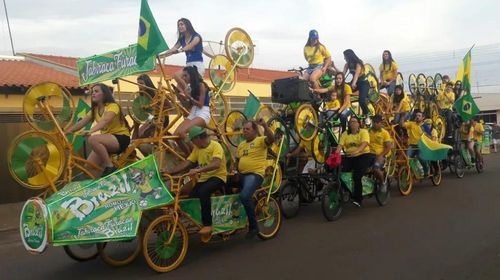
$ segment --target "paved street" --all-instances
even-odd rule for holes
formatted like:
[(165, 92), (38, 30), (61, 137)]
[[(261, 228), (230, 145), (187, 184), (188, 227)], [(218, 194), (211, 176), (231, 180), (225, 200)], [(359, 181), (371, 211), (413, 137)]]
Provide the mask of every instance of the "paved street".
[(394, 189), (392, 199), (386, 207), (380, 208), (373, 199), (365, 202), (363, 210), (348, 206), (339, 221), (327, 223), (321, 213), (320, 204), (315, 204), (302, 207), (296, 218), (284, 221), (282, 228), (276, 239), (264, 242), (259, 240), (247, 241), (240, 235), (226, 242), (203, 245), (196, 238), (192, 238), (186, 259), (178, 269), (168, 274), (158, 274), (149, 269), (141, 256), (129, 266), (122, 268), (109, 267), (99, 259), (83, 263), (78, 263), (68, 258), (61, 248), (50, 247), (43, 255), (33, 256), (24, 250), (16, 232), (5, 232), (0, 234), (0, 279), (170, 279), (312, 279), (316, 278), (335, 279), (500, 279), (500, 154), (492, 154), (486, 158), (486, 169), (483, 175), (469, 170), (463, 179), (458, 179), (447, 170), (441, 186), (433, 187), (429, 180), (417, 184), (409, 197), (402, 197)]

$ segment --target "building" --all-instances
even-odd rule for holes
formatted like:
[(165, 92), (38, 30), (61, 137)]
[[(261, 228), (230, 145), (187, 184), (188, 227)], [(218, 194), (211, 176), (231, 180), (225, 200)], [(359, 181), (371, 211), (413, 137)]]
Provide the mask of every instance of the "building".
[[(90, 104), (90, 96), (86, 95), (86, 88), (80, 87), (75, 63), (78, 58), (26, 53), (22, 53), (15, 57), (5, 56), (0, 56), (0, 130), (6, 134), (0, 141), (0, 145), (5, 148), (0, 150), (0, 159), (6, 159), (9, 146), (13, 139), (23, 132), (31, 129), (24, 118), (22, 105), (24, 95), (31, 86), (41, 82), (49, 81), (58, 83), (69, 90), (76, 104), (80, 98)], [(231, 109), (243, 109), (249, 91), (259, 97), (263, 103), (271, 103), (271, 82), (276, 79), (293, 76), (294, 73), (261, 69), (248, 68), (248, 69), (237, 69), (237, 82), (232, 91), (227, 94)], [(6, 160), (0, 160), (0, 178), (5, 178), (0, 191), (0, 203), (20, 201), (37, 194), (36, 192), (19, 186), (12, 178), (8, 170), (8, 164)], [(138, 91), (137, 86), (129, 83), (120, 83), (120, 93), (118, 98), (124, 108), (130, 94)], [(182, 66), (164, 65), (165, 73), (174, 73), (182, 70)], [(160, 79), (161, 73), (158, 68), (149, 73), (155, 83)], [(136, 82), (136, 76), (130, 76), (125, 78)], [(206, 74), (207, 84), (211, 84)], [(116, 87), (108, 80), (107, 84)]]

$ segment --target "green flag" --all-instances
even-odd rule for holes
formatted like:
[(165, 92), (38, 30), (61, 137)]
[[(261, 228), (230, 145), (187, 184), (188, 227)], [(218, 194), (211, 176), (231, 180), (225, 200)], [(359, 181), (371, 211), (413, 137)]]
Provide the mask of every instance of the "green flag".
[[(81, 99), (79, 99), (79, 100), (74, 117), (72, 123), (74, 124), (85, 117), (87, 113), (91, 111), (91, 107), (85, 102)], [(74, 134), (72, 134), (68, 136), (68, 140), (73, 143), (73, 149), (78, 152), (82, 147), (86, 138), (83, 136), (77, 136), (75, 140), (73, 141)], [(87, 130), (91, 128), (92, 123), (88, 123), (83, 129)]]
[(454, 106), (456, 110), (461, 117), (463, 121), (467, 121), (471, 119), (479, 113), (480, 111), (478, 107), (473, 99), (471, 94), (470, 93), (466, 93), (458, 99), (455, 103)]
[(462, 81), (463, 88), (466, 93), (470, 94), (471, 90), (471, 52), (472, 48), (471, 48), (464, 57), (461, 63), (457, 72), (456, 80), (458, 80)]
[(147, 0), (142, 0), (141, 5), (138, 36), (137, 45), (137, 54), (136, 61), (139, 66), (142, 66), (147, 59), (154, 55), (169, 49), (158, 27), (147, 2)]
[(247, 118), (254, 118), (261, 105), (260, 101), (254, 94), (250, 92), (248, 97), (244, 108), (243, 113)]

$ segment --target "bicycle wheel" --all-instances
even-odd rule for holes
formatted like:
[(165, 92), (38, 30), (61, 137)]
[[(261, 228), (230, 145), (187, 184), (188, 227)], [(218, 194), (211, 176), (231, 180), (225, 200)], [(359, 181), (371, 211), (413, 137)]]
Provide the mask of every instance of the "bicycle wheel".
[(256, 120), (263, 119), (266, 123), (276, 114), (273, 108), (268, 105), (261, 105), (255, 115), (255, 118)]
[(152, 97), (148, 94), (143, 92), (136, 92), (129, 95), (129, 98), (127, 104), (129, 114), (132, 118), (132, 119), (138, 123), (144, 123), (149, 120), (153, 117), (153, 109), (151, 105), (152, 101)]
[(370, 73), (367, 75), (367, 79), (369, 83), (370, 87), (369, 91), (368, 96), (369, 101), (373, 104), (375, 104), (379, 101), (380, 97), (379, 88), (379, 82), (377, 78), (374, 74)]
[(142, 248), (142, 238), (143, 236), (142, 231), (140, 226), (136, 237), (130, 240), (102, 243), (97, 244), (99, 254), (105, 263), (117, 267), (124, 266), (134, 261), (141, 252)]
[(254, 56), (254, 45), (250, 37), (247, 32), (240, 28), (235, 27), (229, 30), (226, 35), (225, 42), (225, 48), (226, 54), (231, 60), (235, 64), (239, 67), (248, 67), (252, 64)]
[(435, 116), (433, 121), (434, 127), (438, 132), (438, 140), (440, 143), (445, 136), (446, 134), (446, 125), (445, 120), (442, 116), (436, 115), (438, 116)]
[(397, 182), (400, 193), (404, 196), (406, 196), (410, 194), (412, 190), (413, 185), (411, 172), (409, 166), (406, 165), (401, 167), (398, 173), (398, 178)]
[[(284, 157), (288, 151), (290, 146), (290, 131), (281, 118), (277, 117), (272, 117), (268, 122), (269, 128), (273, 131), (275, 140), (269, 148), (277, 156), (280, 151), (280, 158), (280, 159)], [(278, 149), (283, 138), (283, 143), (281, 151)]]
[(371, 64), (367, 63), (365, 63), (364, 66), (364, 74), (367, 75), (371, 74), (375, 76), (376, 79), (376, 72), (374, 68)]
[(328, 131), (325, 131), (319, 130), (317, 134), (311, 142), (311, 146), (312, 156), (315, 161), (320, 164), (324, 164), (326, 160), (330, 154), (332, 149), (332, 143), (329, 142)]
[(403, 76), (401, 72), (398, 72), (396, 79), (396, 85), (399, 85), (403, 87), (404, 89), (404, 80)]
[(390, 199), (390, 181), (388, 177), (385, 182), (387, 185), (384, 192), (382, 189), (379, 183), (377, 181), (376, 185), (376, 189), (375, 196), (377, 202), (379, 206), (385, 206), (388, 202)]
[(231, 111), (227, 116), (224, 127), (224, 134), (228, 141), (232, 146), (237, 147), (244, 139), (242, 134), (244, 125), (247, 120), (246, 116), (240, 111)]
[(420, 73), (420, 75), (419, 73), (416, 79), (417, 81), (417, 94), (422, 95), (426, 94), (427, 90), (427, 82), (426, 77), (424, 74)]
[(283, 216), (288, 219), (295, 217), (298, 213), (300, 208), (300, 204), (299, 187), (296, 182), (290, 181), (286, 181), (281, 188), (279, 196), (279, 200)]
[(321, 199), (322, 212), (325, 218), (329, 221), (334, 221), (341, 217), (340, 216), (342, 212), (342, 200), (340, 190), (340, 186), (335, 183), (331, 183), (327, 185), (323, 191)]
[(66, 162), (65, 152), (60, 144), (55, 141), (50, 135), (42, 132), (28, 131), (16, 137), (10, 146), (7, 155), (9, 171), (12, 177), (20, 184), (25, 187), (32, 189), (42, 189), (48, 187), (52, 181), (53, 184), (60, 178), (64, 170)]
[(279, 231), (281, 227), (282, 221), (282, 216), (280, 208), (278, 203), (274, 197), (269, 197), (269, 201), (266, 203), (267, 197), (264, 196), (258, 200), (255, 210), (256, 212), (256, 217), (259, 227), (259, 231), (258, 235), (260, 239), (265, 240), (271, 239), (275, 237)]
[(436, 94), (436, 91), (435, 82), (432, 76), (428, 76), (426, 79), (427, 89), (427, 91), (426, 91), (428, 95), (432, 95), (431, 96)]
[(229, 109), (228, 106), (226, 99), (224, 95), (220, 93), (215, 93), (211, 92), (210, 95), (210, 106), (211, 118), (214, 122), (216, 127), (218, 127), (223, 124), (227, 115)]
[(305, 141), (311, 141), (317, 133), (318, 129), (318, 116), (316, 110), (309, 104), (302, 104), (297, 110), (295, 114), (295, 130), (301, 139)]
[(432, 183), (434, 186), (439, 186), (441, 183), (442, 177), (442, 173), (441, 164), (440, 166), (439, 162), (431, 162), (430, 166), (432, 169), (432, 175), (431, 179)]
[(233, 89), (237, 79), (237, 73), (236, 69), (233, 64), (229, 59), (229, 58), (223, 55), (216, 55), (210, 60), (209, 67), (209, 76), (212, 83), (217, 92), (221, 93), (225, 93), (230, 91)]
[[(281, 167), (278, 162), (275, 174), (274, 172), (274, 168), (276, 163), (276, 161), (271, 159), (272, 160), (267, 160), (267, 166), (265, 171), (264, 180), (262, 184), (263, 187), (266, 188), (266, 191), (270, 189), (271, 193), (272, 194), (276, 193), (280, 189), (282, 182), (282, 172)], [(272, 183), (271, 185), (271, 181), (273, 178), (273, 173), (274, 173), (274, 179)]]
[[(153, 221), (148, 227), (143, 239), (143, 253), (147, 263), (150, 268), (157, 272), (168, 272), (178, 267), (182, 262), (187, 252), (188, 246), (188, 234), (185, 226), (181, 223), (174, 224), (174, 221), (172, 217), (164, 216), (160, 216)], [(168, 242), (172, 234), (174, 236), (169, 244)]]
[(68, 256), (74, 260), (81, 262), (82, 262), (94, 259), (99, 255), (99, 252), (97, 247), (96, 244), (80, 244), (76, 245), (69, 245), (63, 246), (63, 248), (65, 252)]
[(439, 73), (437, 73), (434, 78), (434, 82), (436, 90), (440, 91), (441, 90), (443, 89), (443, 82), (442, 75)]
[(461, 155), (459, 154), (454, 157), (454, 163), (455, 169), (454, 167), (455, 175), (459, 178), (463, 178), (465, 173), (465, 163)]
[[(72, 123), (75, 111), (74, 103), (69, 92), (63, 87), (58, 84), (51, 82), (44, 82), (32, 86), (27, 91), (23, 100), (23, 112), (28, 122), (32, 128), (38, 131), (49, 133), (54, 133), (58, 132), (57, 128), (54, 121), (64, 130), (66, 128)], [(55, 119), (50, 116), (51, 112)]]
[(476, 158), (476, 165), (475, 163), (476, 170), (479, 174), (483, 172), (484, 170), (484, 163), (482, 159)]
[(414, 96), (417, 94), (417, 79), (415, 75), (413, 73), (409, 75), (408, 81), (408, 85), (410, 93)]

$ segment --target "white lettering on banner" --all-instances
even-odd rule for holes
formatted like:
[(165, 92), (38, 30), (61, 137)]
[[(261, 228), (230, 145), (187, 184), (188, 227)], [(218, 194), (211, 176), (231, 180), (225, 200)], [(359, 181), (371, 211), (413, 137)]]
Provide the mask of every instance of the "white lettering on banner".
[(27, 224), (23, 224), (24, 236), (24, 238), (28, 238), (34, 236), (34, 237), (43, 238), (42, 227), (35, 227), (34, 229), (30, 229), (28, 225)]
[(105, 62), (97, 62), (93, 60), (89, 60), (85, 61), (85, 68), (81, 75), (82, 76), (82, 80), (86, 81), (92, 76), (100, 75), (123, 69), (137, 66), (136, 59), (136, 55), (128, 56), (122, 51), (117, 53), (113, 54), (113, 61)]

